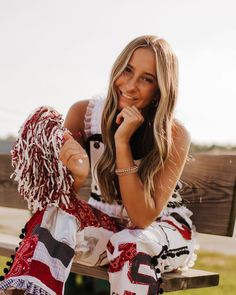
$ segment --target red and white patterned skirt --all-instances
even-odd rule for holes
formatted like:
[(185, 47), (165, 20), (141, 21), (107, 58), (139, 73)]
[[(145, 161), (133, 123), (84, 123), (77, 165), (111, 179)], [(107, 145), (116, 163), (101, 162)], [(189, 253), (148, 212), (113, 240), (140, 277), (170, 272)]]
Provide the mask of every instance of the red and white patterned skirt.
[(169, 272), (181, 267), (191, 267), (196, 257), (194, 253), (195, 243), (192, 229), (178, 213), (168, 215), (164, 215), (145, 229), (125, 228), (119, 220), (104, 213), (81, 200), (72, 199), (69, 208), (48, 207), (41, 211), (37, 211), (27, 223), (25, 229), (25, 235), (12, 261), (9, 271), (0, 284), (0, 290), (18, 289), (25, 290), (25, 294), (51, 294), (59, 295), (64, 293), (64, 286), (71, 268), (72, 262), (75, 261), (85, 265), (94, 266), (109, 264), (109, 278), (112, 295), (128, 295), (161, 294), (163, 291), (161, 287), (161, 273)]

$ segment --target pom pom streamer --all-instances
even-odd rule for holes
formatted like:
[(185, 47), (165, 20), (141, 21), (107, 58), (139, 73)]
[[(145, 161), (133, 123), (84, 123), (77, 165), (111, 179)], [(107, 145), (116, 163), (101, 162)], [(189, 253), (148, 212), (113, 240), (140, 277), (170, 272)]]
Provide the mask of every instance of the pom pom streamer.
[(68, 208), (70, 196), (74, 194), (72, 189), (73, 179), (69, 171), (63, 164), (59, 158), (60, 150), (64, 140), (63, 136), (66, 128), (62, 127), (62, 116), (53, 108), (44, 106), (35, 110), (26, 120), (21, 127), (19, 131), (18, 137), (11, 151), (12, 161), (14, 172), (11, 176), (14, 180), (18, 182), (18, 191), (28, 203), (28, 207), (34, 214), (38, 209), (41, 210), (50, 205), (58, 206), (63, 203)]

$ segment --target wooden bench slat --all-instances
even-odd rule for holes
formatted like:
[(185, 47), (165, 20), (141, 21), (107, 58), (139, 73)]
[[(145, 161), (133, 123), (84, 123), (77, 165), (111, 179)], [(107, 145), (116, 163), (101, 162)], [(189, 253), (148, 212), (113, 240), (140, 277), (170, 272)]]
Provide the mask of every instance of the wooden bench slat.
[(196, 227), (198, 232), (224, 236), (233, 236), (235, 222), (236, 200), (236, 155), (217, 155), (198, 154), (193, 155), (193, 159), (186, 163), (181, 179), (184, 188), (180, 192), (183, 198), (187, 201), (186, 205), (193, 213), (192, 220)]
[[(181, 179), (184, 185), (180, 193), (187, 202), (187, 206), (194, 214), (192, 218), (193, 222), (196, 226), (198, 232), (214, 234), (224, 236), (232, 236), (235, 224), (236, 210), (236, 183), (235, 179), (236, 163), (236, 155), (210, 155), (198, 154), (194, 156), (194, 161), (188, 162), (185, 166)], [(186, 271), (167, 273), (163, 275), (164, 287), (165, 291), (175, 291), (193, 288), (197, 288), (217, 286), (219, 282), (219, 274), (199, 270), (191, 269)], [(26, 208), (26, 204), (19, 195), (17, 191), (17, 184), (8, 178), (12, 172), (10, 155), (0, 155), (0, 206), (15, 208)], [(107, 267), (90, 267), (81, 265), (77, 263), (73, 263), (72, 268), (72, 272), (103, 279), (108, 279)], [(14, 253), (16, 248), (18, 239), (3, 238), (0, 233), (0, 255), (9, 256)], [(88, 179), (80, 194), (86, 199), (89, 196), (91, 179)]]
[[(166, 292), (195, 288), (217, 286), (219, 282), (219, 274), (200, 270), (192, 269), (184, 271), (179, 271), (168, 273), (163, 274), (163, 287)], [(82, 265), (77, 263), (73, 263), (71, 271), (78, 274), (82, 275), (89, 276), (101, 279), (108, 280), (107, 267), (93, 267)], [(13, 254), (18, 244), (12, 235), (8, 239), (6, 234), (5, 236), (5, 242), (0, 241), (0, 251), (1, 255), (8, 257)]]
[[(194, 213), (192, 219), (196, 227), (198, 232), (226, 236), (232, 236), (234, 230), (236, 210), (236, 182), (235, 178), (236, 164), (236, 155), (216, 155), (196, 154), (191, 161), (186, 163), (181, 179), (184, 185), (181, 194), (187, 202), (186, 206)], [(0, 206), (15, 208), (26, 208), (26, 204), (17, 192), (16, 182), (8, 178), (13, 171), (11, 167), (11, 159), (9, 154), (2, 155), (0, 157), (1, 168), (0, 171)], [(91, 179), (88, 179), (85, 185), (81, 190), (80, 194), (84, 199), (88, 198), (90, 191), (90, 183)]]

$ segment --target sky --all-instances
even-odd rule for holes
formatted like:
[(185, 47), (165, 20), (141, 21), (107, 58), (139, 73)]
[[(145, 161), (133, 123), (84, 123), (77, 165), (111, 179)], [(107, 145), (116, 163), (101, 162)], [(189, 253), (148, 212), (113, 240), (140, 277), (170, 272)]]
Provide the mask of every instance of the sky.
[(179, 97), (176, 115), (191, 133), (192, 141), (201, 144), (227, 144), (236, 145), (236, 82), (236, 1), (230, 0), (120, 0), (0, 0), (0, 137), (17, 134), (19, 128), (29, 114), (38, 106), (49, 105), (55, 108), (65, 117), (70, 106), (76, 101), (89, 98), (97, 94), (106, 92), (110, 71), (115, 59), (128, 42), (140, 35), (151, 34), (164, 38), (170, 43), (178, 57), (180, 68), (180, 84)]

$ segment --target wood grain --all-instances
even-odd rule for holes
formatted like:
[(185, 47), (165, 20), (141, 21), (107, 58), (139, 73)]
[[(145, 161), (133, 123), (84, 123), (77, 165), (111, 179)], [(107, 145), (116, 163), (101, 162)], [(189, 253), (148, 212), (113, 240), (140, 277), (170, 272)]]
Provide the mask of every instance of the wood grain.
[(181, 194), (186, 201), (186, 205), (193, 213), (192, 219), (198, 232), (224, 236), (232, 236), (235, 222), (235, 212), (236, 198), (235, 194), (236, 172), (236, 155), (211, 155), (197, 154), (186, 164), (181, 178), (183, 185), (183, 189), (181, 190)]
[[(236, 155), (212, 155), (196, 154), (186, 164), (181, 179), (183, 186), (181, 193), (186, 202), (186, 206), (194, 213), (192, 219), (198, 232), (224, 236), (232, 236), (235, 222), (236, 210)], [(15, 182), (9, 178), (12, 172), (10, 155), (0, 155), (0, 206), (16, 208), (26, 208), (26, 204), (19, 195), (17, 191), (17, 187)], [(88, 199), (90, 192), (90, 188), (91, 176), (79, 193), (83, 199)]]

